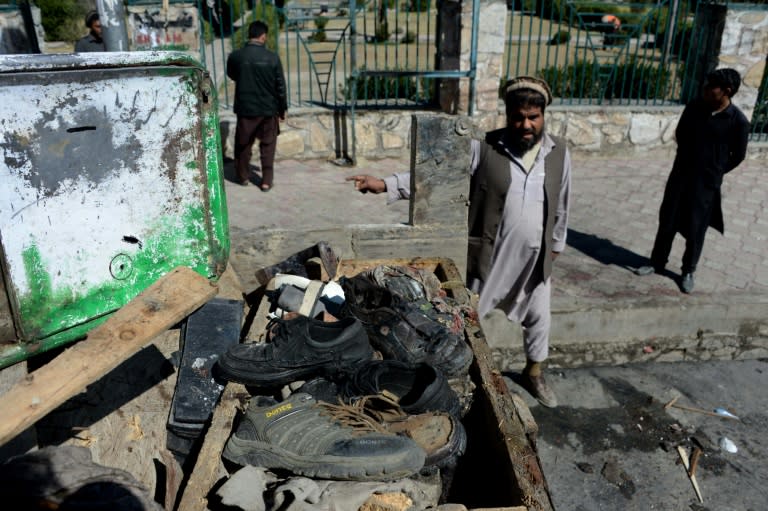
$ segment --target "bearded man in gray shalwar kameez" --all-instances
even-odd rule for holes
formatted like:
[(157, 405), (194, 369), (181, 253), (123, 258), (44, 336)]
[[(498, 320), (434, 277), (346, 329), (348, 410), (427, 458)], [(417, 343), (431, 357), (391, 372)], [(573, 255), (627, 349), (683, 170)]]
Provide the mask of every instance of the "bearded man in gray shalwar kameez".
[[(467, 286), (480, 294), (478, 314), (482, 317), (497, 308), (503, 311), (509, 320), (522, 325), (527, 362), (523, 374), (523, 384), (541, 404), (552, 407), (557, 405), (556, 396), (546, 383), (542, 371), (542, 363), (548, 356), (550, 322), (551, 269), (553, 259), (565, 248), (570, 192), (571, 168), (570, 155), (564, 140), (549, 135), (545, 132), (544, 113), (552, 98), (548, 85), (541, 80), (530, 77), (518, 77), (504, 85), (507, 127), (487, 134), (484, 141), (472, 140)], [(365, 175), (351, 176), (357, 190), (378, 193), (387, 190), (389, 202), (410, 196), (410, 173), (400, 173), (381, 179)]]

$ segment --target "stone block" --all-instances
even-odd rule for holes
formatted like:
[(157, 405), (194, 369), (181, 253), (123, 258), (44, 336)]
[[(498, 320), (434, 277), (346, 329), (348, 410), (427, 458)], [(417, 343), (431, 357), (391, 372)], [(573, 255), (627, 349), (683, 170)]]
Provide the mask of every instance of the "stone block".
[(309, 129), (310, 145), (312, 152), (323, 152), (331, 149), (331, 138), (332, 132), (325, 128), (319, 122), (311, 124)]
[(660, 131), (661, 123), (657, 116), (641, 113), (634, 116), (630, 122), (629, 137), (631, 143), (637, 145), (647, 145), (660, 140)]
[(405, 147), (405, 140), (400, 136), (392, 133), (382, 132), (381, 135), (382, 146), (384, 150), (393, 149), (397, 149)]
[[(301, 133), (297, 131), (284, 131), (278, 136), (277, 147), (277, 155), (280, 157), (295, 157), (303, 154), (305, 149), (305, 145), (303, 137)], [(258, 151), (254, 151), (253, 158), (258, 158)]]
[(589, 149), (599, 147), (600, 143), (600, 135), (587, 120), (574, 117), (570, 117), (566, 128), (565, 135), (571, 144), (581, 149)]
[(472, 125), (469, 120), (463, 117), (425, 114), (413, 116), (412, 127), (412, 186), (415, 193), (412, 197), (413, 213), (413, 221), (415, 225), (424, 225), (428, 224), (461, 226), (462, 231), (466, 230), (469, 183), (470, 142), (472, 134)]

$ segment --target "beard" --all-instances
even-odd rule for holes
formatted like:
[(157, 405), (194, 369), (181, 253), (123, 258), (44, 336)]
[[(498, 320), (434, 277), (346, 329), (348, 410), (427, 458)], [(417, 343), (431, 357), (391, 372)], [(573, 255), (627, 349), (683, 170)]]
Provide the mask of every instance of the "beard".
[[(523, 154), (528, 151), (538, 143), (541, 141), (543, 134), (543, 127), (542, 130), (537, 133), (533, 130), (524, 130), (519, 132), (511, 133), (509, 139), (511, 147), (518, 153)], [(524, 135), (533, 135), (531, 139), (526, 139)]]

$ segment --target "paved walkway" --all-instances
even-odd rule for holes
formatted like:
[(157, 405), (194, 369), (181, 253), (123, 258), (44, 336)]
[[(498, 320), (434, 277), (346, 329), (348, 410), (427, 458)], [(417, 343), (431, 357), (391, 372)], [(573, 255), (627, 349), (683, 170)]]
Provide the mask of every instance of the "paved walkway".
[[(710, 228), (696, 275), (695, 291), (688, 296), (680, 292), (677, 282), (684, 241), (679, 235), (674, 243), (667, 274), (638, 277), (630, 270), (646, 262), (653, 243), (661, 198), (671, 160), (635, 159), (575, 159), (568, 247), (556, 263), (553, 276), (553, 347), (566, 342), (580, 343), (588, 350), (599, 350), (591, 343), (612, 343), (657, 337), (696, 336), (698, 332), (731, 334), (755, 327), (744, 334), (768, 338), (768, 260), (762, 255), (768, 247), (768, 186), (763, 178), (764, 162), (748, 160), (726, 177), (723, 188), (723, 204), (726, 232), (723, 236)], [(355, 167), (339, 167), (329, 162), (283, 160), (276, 163), (275, 189), (263, 194), (256, 185), (243, 187), (232, 182), (231, 161), (225, 167), (232, 233), (257, 233), (260, 228), (277, 227), (288, 230), (324, 229), (340, 225), (408, 223), (408, 201), (387, 205), (384, 195), (361, 195), (343, 178), (358, 172), (381, 176), (408, 168), (407, 162), (394, 160), (362, 161)], [(520, 344), (504, 330), (495, 331), (483, 325), (492, 347), (494, 337), (503, 338), (501, 346), (515, 346)], [(607, 363), (619, 363), (623, 360), (612, 355), (592, 360)], [(722, 356), (727, 358), (754, 348), (741, 346)], [(559, 364), (577, 364), (580, 360), (562, 358)], [(764, 319), (748, 324), (744, 317)], [(432, 258), (441, 254), (413, 254)]]
[[(725, 235), (709, 230), (696, 278), (696, 291), (688, 297), (681, 295), (673, 279), (678, 276), (684, 241), (678, 236), (673, 247), (667, 274), (636, 278), (628, 269), (644, 264), (652, 246), (660, 201), (671, 162), (667, 160), (581, 159), (574, 162), (573, 191), (568, 247), (556, 264), (555, 296), (564, 299), (582, 297), (586, 299), (617, 300), (633, 295), (669, 296), (678, 299), (695, 299), (704, 295), (741, 293), (768, 295), (768, 258), (763, 257), (768, 245), (768, 185), (763, 177), (764, 162), (748, 160), (726, 177), (723, 188), (723, 205), (726, 229)], [(358, 173), (385, 175), (408, 168), (407, 162), (392, 159), (360, 162), (356, 167), (340, 167), (329, 162), (285, 160), (276, 162), (275, 189), (263, 194), (256, 185), (242, 187), (232, 182), (231, 161), (224, 164), (231, 225), (246, 230), (268, 227), (291, 228), (323, 228), (346, 224), (387, 224), (408, 222), (408, 201), (386, 205), (385, 197), (356, 193), (344, 177)]]

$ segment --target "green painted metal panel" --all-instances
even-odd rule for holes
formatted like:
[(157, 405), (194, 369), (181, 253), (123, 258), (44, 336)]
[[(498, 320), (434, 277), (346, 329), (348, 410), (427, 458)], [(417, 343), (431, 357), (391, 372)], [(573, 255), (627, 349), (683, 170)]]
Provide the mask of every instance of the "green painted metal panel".
[(193, 59), (174, 51), (75, 55), (32, 55), (0, 57), (0, 193), (0, 234), (3, 270), (19, 342), (0, 349), (0, 367), (75, 340), (177, 265), (184, 265), (213, 280), (219, 277), (226, 266), (229, 252), (228, 221), (222, 174), (222, 156), (215, 91), (203, 67)]

